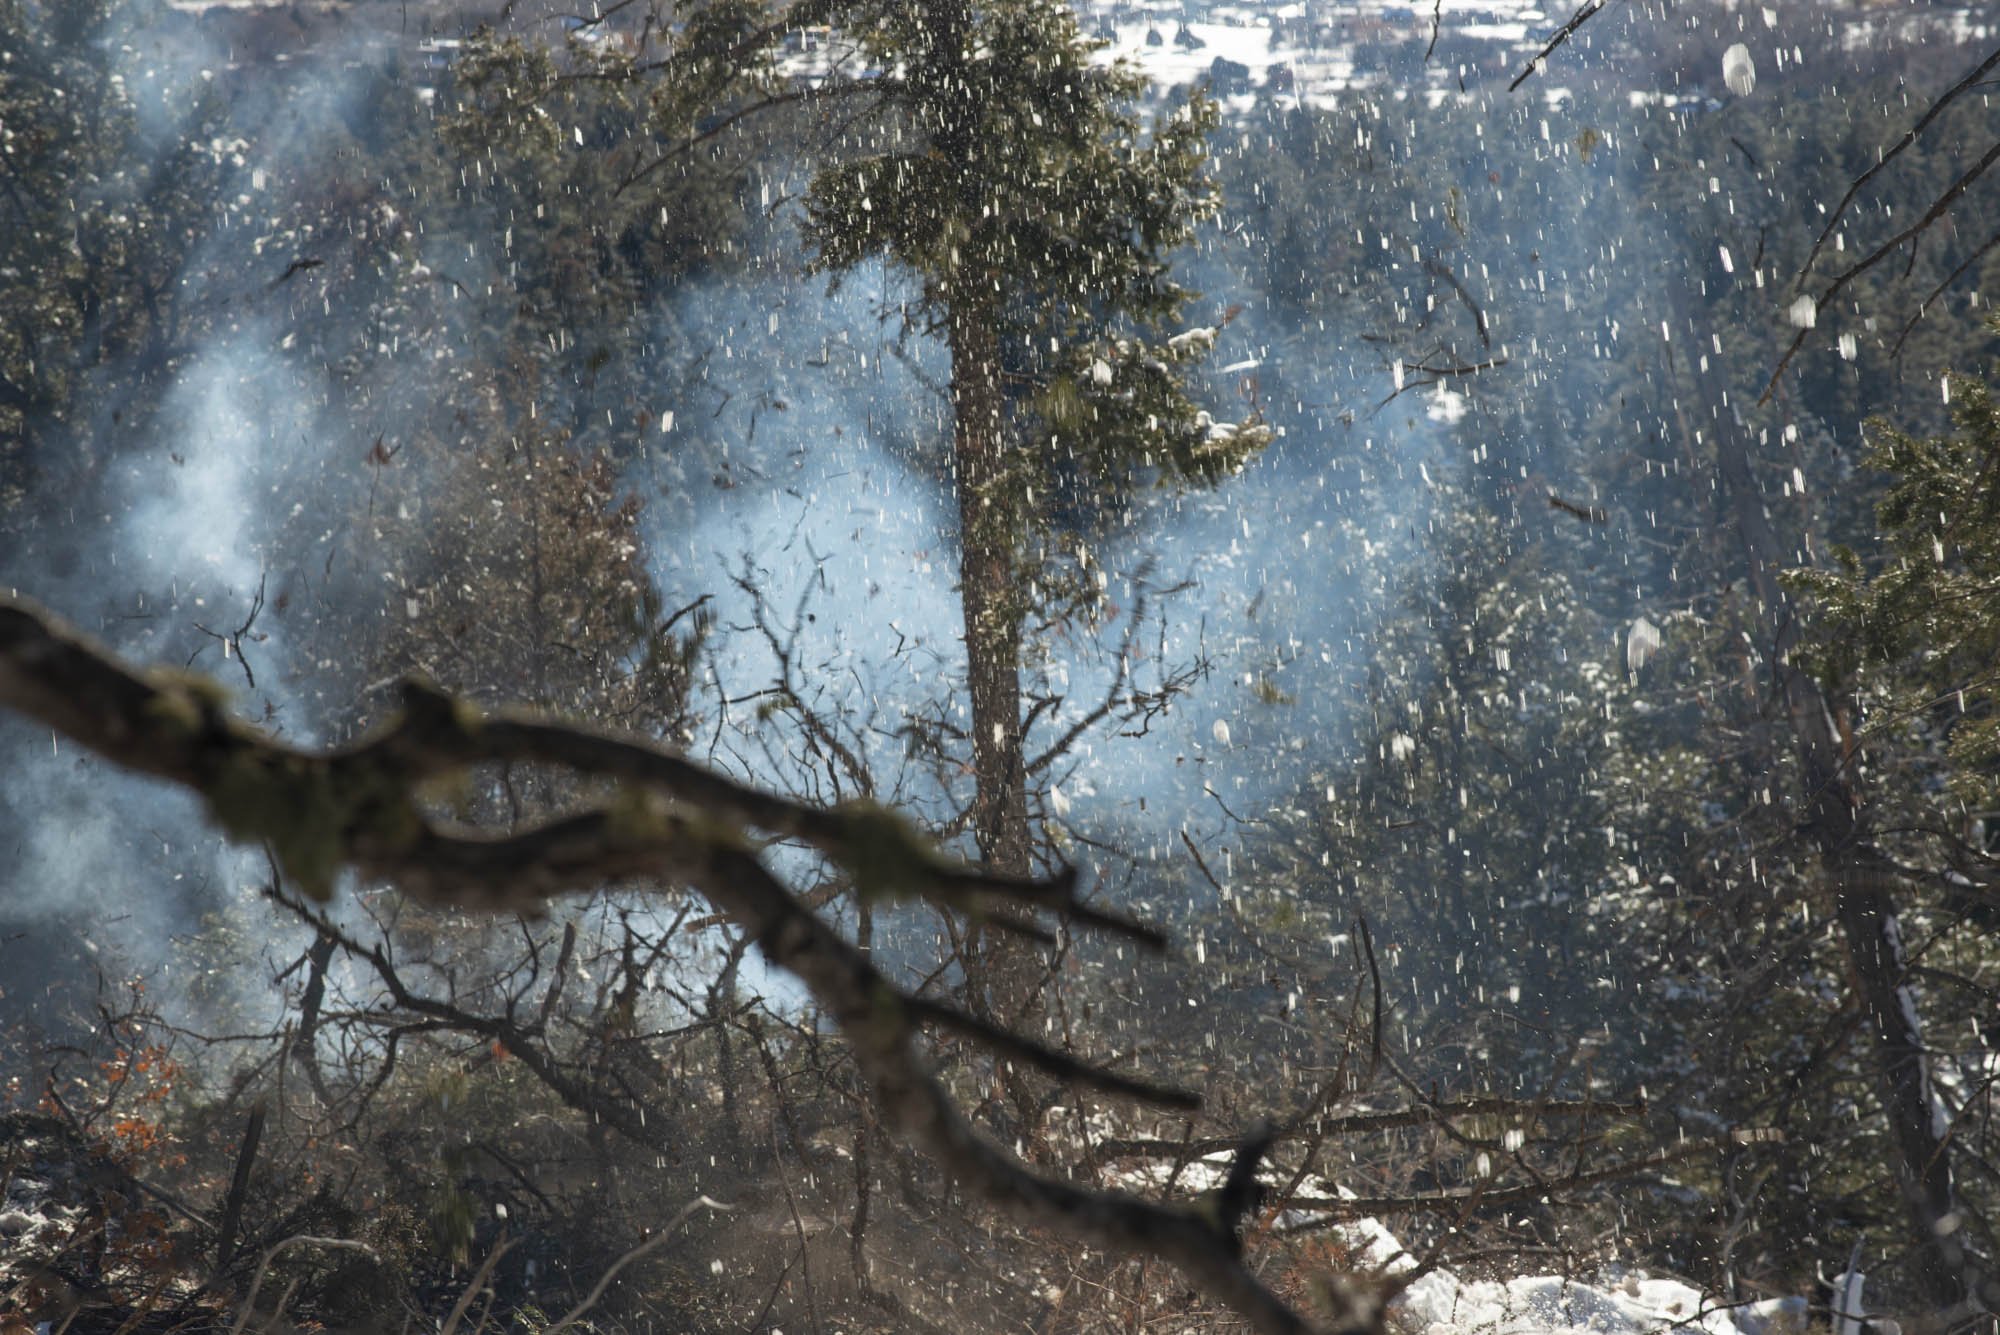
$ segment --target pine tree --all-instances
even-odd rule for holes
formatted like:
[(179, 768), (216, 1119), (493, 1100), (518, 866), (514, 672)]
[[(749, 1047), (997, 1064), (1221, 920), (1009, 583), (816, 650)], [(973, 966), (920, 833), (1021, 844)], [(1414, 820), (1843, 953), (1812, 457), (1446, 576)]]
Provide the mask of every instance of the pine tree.
[[(1828, 695), (1854, 705), (1838, 715), (1844, 763), (1871, 783), (1867, 857), (1904, 907), (1902, 932), (1881, 953), (1897, 972), (1896, 1004), (1926, 1021), (1929, 1043), (1913, 1078), (1930, 1109), (1935, 1164), (1917, 1182), (1954, 1220), (1922, 1253), (1943, 1294), (1991, 1309), (2000, 1295), (1993, 1264), (2000, 1245), (1991, 1221), (1990, 1125), (1995, 1097), (1990, 1073), (2000, 1032), (1993, 1022), (1994, 937), (2000, 857), (1994, 814), (2000, 783), (2000, 693), (1995, 687), (2000, 628), (2000, 413), (1986, 384), (1954, 375), (1946, 383), (1956, 431), (1924, 439), (1881, 422), (1872, 425), (1868, 463), (1890, 478), (1877, 510), (1879, 547), (1871, 553), (1836, 548), (1837, 568), (1793, 570), (1788, 581), (1819, 615), (1800, 655)], [(1928, 1201), (1904, 1183), (1913, 1213)]]
[[(1168, 257), (1217, 206), (1203, 167), (1215, 108), (1199, 96), (1161, 117), (1148, 134), (1133, 108), (1145, 80), (1126, 66), (1097, 64), (1068, 7), (1050, 0), (922, 4), (895, 1), (857, 5), (840, 16), (879, 70), (880, 110), (859, 152), (818, 171), (807, 194), (807, 234), (818, 268), (837, 277), (880, 257), (921, 283), (921, 316), (949, 348), (952, 448), (960, 517), (960, 581), (969, 677), (975, 792), (972, 824), (981, 858), (994, 872), (1029, 873), (1036, 845), (1029, 818), (1021, 684), (1024, 614), (1051, 572), (1032, 552), (1047, 521), (1046, 500), (1066, 490), (1095, 502), (1155, 468), (1174, 481), (1209, 482), (1230, 475), (1269, 438), (1263, 427), (1216, 425), (1187, 396), (1182, 372), (1214, 343), (1213, 328), (1166, 336), (1192, 295), (1171, 280)], [(1012, 1014), (1027, 1004), (1033, 985), (1019, 960), (990, 982), (992, 1004)]]
[[(1956, 806), (1983, 812), (1995, 806), (2000, 755), (2000, 697), (1993, 666), (2000, 658), (2000, 409), (1986, 383), (1955, 375), (1945, 385), (1957, 430), (1949, 435), (1919, 438), (1885, 422), (1873, 423), (1867, 463), (1891, 479), (1876, 512), (1886, 549), (1872, 562), (1849, 548), (1836, 549), (1837, 569), (1795, 571), (1791, 583), (1818, 598), (1826, 621), (1815, 639), (1820, 675), (1835, 682), (1860, 681), (1872, 716), (1910, 721)], [(1982, 842), (1965, 850), (1975, 858), (1991, 855)]]
[[(1074, 578), (1090, 557), (1046, 540), (1055, 504), (1099, 510), (1143, 479), (1210, 484), (1235, 472), (1272, 434), (1259, 423), (1216, 423), (1190, 399), (1183, 377), (1214, 346), (1215, 328), (1170, 332), (1193, 295), (1172, 280), (1169, 257), (1219, 205), (1205, 170), (1215, 105), (1198, 95), (1147, 124), (1137, 105), (1148, 83), (1132, 66), (1098, 61), (1067, 6), (1052, 0), (922, 3), (911, 0), (798, 0), (786, 6), (731, 2), (692, 8), (672, 35), (647, 30), (630, 49), (593, 48), (569, 67), (507, 43), (478, 45), (467, 72), (485, 121), (539, 125), (543, 112), (588, 86), (647, 86), (649, 147), (627, 178), (647, 179), (737, 132), (761, 110), (840, 105), (844, 115), (839, 142), (806, 191), (804, 229), (816, 269), (837, 281), (863, 264), (882, 260), (920, 285), (914, 317), (949, 349), (953, 469), (958, 490), (976, 790), (972, 825), (982, 858), (996, 871), (1022, 875), (1034, 864), (1035, 839), (1029, 825), (1020, 682), (1023, 616), (1094, 580)], [(804, 76), (783, 63), (786, 34), (828, 27), (859, 48), (863, 73)]]

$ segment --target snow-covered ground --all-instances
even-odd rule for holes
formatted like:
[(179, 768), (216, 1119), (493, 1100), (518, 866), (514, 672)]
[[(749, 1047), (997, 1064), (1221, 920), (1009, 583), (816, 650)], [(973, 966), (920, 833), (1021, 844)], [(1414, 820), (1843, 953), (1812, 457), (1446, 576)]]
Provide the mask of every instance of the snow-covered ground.
[[(1637, 1269), (1601, 1277), (1594, 1283), (1558, 1276), (1528, 1275), (1502, 1281), (1466, 1280), (1440, 1267), (1412, 1280), (1393, 1308), (1407, 1330), (1445, 1335), (1662, 1335), (1687, 1331), (1696, 1335), (1785, 1335), (1807, 1329), (1807, 1309), (1803, 1298), (1791, 1297), (1734, 1303), (1705, 1294), (1680, 1280), (1650, 1277)], [(1356, 1254), (1387, 1275), (1406, 1273), (1419, 1266), (1389, 1229), (1373, 1219), (1341, 1227)]]
[[(1655, 1277), (1634, 1268), (1616, 1269), (1585, 1279), (1555, 1275), (1525, 1275), (1502, 1281), (1466, 1279), (1440, 1266), (1411, 1278), (1390, 1308), (1392, 1328), (1413, 1335), (1801, 1335), (1808, 1329), (1808, 1305), (1799, 1296), (1735, 1302), (1709, 1295), (1678, 1279)], [(1385, 1277), (1407, 1276), (1422, 1267), (1392, 1230), (1375, 1218), (1329, 1226), (1343, 1240), (1358, 1263)], [(1184, 1193), (1219, 1189), (1227, 1177), (1231, 1156), (1224, 1152), (1184, 1165), (1176, 1172), (1160, 1161), (1136, 1166), (1119, 1175), (1122, 1185), (1150, 1196), (1169, 1186)], [(1346, 1195), (1334, 1183), (1308, 1181), (1303, 1187), (1317, 1196)], [(1308, 1210), (1283, 1215), (1281, 1225), (1311, 1224), (1315, 1216)]]

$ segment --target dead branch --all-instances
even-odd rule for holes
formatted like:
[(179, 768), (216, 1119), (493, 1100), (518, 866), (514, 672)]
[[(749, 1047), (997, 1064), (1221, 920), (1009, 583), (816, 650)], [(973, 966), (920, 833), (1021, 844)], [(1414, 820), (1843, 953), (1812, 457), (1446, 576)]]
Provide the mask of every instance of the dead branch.
[(1000, 1056), (1024, 1060), (1059, 1081), (1073, 1082), (1176, 1111), (1193, 1112), (1200, 1108), (1200, 1097), (1184, 1091), (1120, 1075), (1041, 1044), (930, 998), (912, 995), (906, 1002), (918, 1019), (975, 1039)]
[[(1282, 1141), (1309, 1132), (1331, 1136), (1370, 1133), (1429, 1125), (1456, 1117), (1519, 1117), (1533, 1107), (1529, 1101), (1491, 1095), (1397, 1109), (1358, 1113), (1332, 1118), (1310, 1117), (1278, 1132)], [(1126, 1138), (1095, 1141), (1092, 1151), (1103, 1158), (1175, 1157), (1186, 1154), (1196, 1158), (1234, 1148), (1236, 1140), (1227, 1138), (1176, 1140)], [(1634, 1117), (1646, 1112), (1644, 1101), (1548, 1100), (1533, 1108), (1540, 1120), (1557, 1116)]]
[[(1305, 1335), (1311, 1328), (1238, 1256), (1232, 1223), (1210, 1213), (1039, 1175), (978, 1133), (921, 1059), (918, 1008), (856, 947), (815, 915), (762, 862), (742, 827), (758, 826), (804, 839), (847, 869), (862, 896), (915, 896), (953, 907), (995, 897), (1042, 908), (1074, 905), (1074, 873), (1039, 882), (990, 877), (943, 860), (892, 814), (870, 804), (814, 809), (757, 791), (645, 743), (511, 713), (487, 717), (427, 686), (406, 688), (404, 713), (387, 730), (354, 747), (316, 754), (283, 745), (229, 716), (218, 689), (205, 679), (135, 672), (24, 600), (0, 599), (0, 701), (120, 764), (194, 790), (233, 838), (266, 840), (305, 888), (326, 897), (342, 867), (394, 882), (419, 900), (470, 909), (532, 908), (557, 895), (629, 878), (670, 879), (693, 886), (755, 942), (771, 965), (796, 977), (839, 1029), (884, 1121), (958, 1182), (1006, 1214), (1110, 1251), (1155, 1257), (1177, 1266), (1193, 1285), (1267, 1335)], [(486, 761), (552, 762), (619, 784), (613, 805), (500, 837), (434, 822), (414, 791), (424, 780)]]
[(1530, 59), (1521, 71), (1509, 84), (1508, 91), (1513, 92), (1527, 79), (1537, 72), (1545, 60), (1564, 43), (1586, 22), (1606, 7), (1611, 0), (1583, 0), (1582, 4), (1536, 55)]
[(230, 1330), (229, 1335), (242, 1335), (253, 1313), (255, 1302), (271, 1263), (280, 1254), (297, 1246), (311, 1246), (332, 1250), (343, 1250), (356, 1252), (379, 1262), (380, 1256), (368, 1245), (354, 1240), (301, 1234), (287, 1238), (267, 1249), (262, 1255), (236, 1320)]
[(493, 1270), (501, 1258), (518, 1243), (503, 1236), (490, 1250), (461, 1293), (440, 1330), (440, 1335), (454, 1335), (472, 1300), (485, 1286)]
[(543, 1335), (555, 1335), (575, 1324), (595, 1306), (620, 1271), (659, 1248), (672, 1238), (680, 1226), (699, 1208), (725, 1212), (735, 1208), (702, 1195), (685, 1206), (655, 1232), (653, 1236), (620, 1256), (598, 1279), (588, 1294), (564, 1316), (546, 1328)]
[(1608, 523), (1608, 513), (1601, 507), (1584, 505), (1567, 499), (1551, 491), (1546, 498), (1550, 507), (1588, 523), (1600, 525)]
[(249, 1116), (237, 1156), (219, 1227), (216, 1251), (217, 1266), (226, 1267), (233, 1256), (251, 1176), (268, 1112), (267, 1106), (261, 1099), (254, 1106)]
[(1534, 1200), (1555, 1200), (1562, 1192), (1634, 1177), (1728, 1146), (1777, 1139), (1775, 1132), (1751, 1131), (1692, 1140), (1663, 1151), (1586, 1172), (1579, 1171), (1543, 1180), (1497, 1186), (1487, 1181), (1447, 1191), (1400, 1196), (1360, 1197), (1292, 1198), (1286, 1208), (1313, 1212), (1319, 1217), (1282, 1227), (1276, 1231), (1287, 1236), (1318, 1231), (1351, 1220), (1419, 1213), (1440, 1213), (1464, 1216), (1477, 1209)]
[[(417, 898), (492, 911), (531, 910), (575, 883), (654, 876), (718, 843), (745, 850), (744, 826), (805, 842), (852, 872), (861, 896), (916, 897), (977, 915), (1002, 902), (1058, 912), (1160, 950), (1161, 933), (1077, 900), (1073, 867), (1046, 879), (995, 876), (945, 857), (891, 811), (865, 801), (820, 808), (762, 792), (635, 737), (547, 721), (526, 711), (485, 715), (419, 682), (405, 683), (403, 712), (386, 730), (353, 747), (315, 755), (272, 740), (228, 715), (222, 690), (204, 678), (135, 673), (22, 599), (0, 599), (0, 700), (120, 764), (191, 789), (205, 797), (217, 822), (237, 839), (268, 841), (279, 861), (310, 895), (325, 898), (338, 863), (398, 884)], [(415, 794), (423, 781), (480, 763), (539, 762), (626, 784), (625, 803), (496, 837), (432, 821)]]
[(1824, 246), (1836, 230), (1856, 196), (1891, 162), (1914, 143), (1930, 124), (1960, 96), (1974, 87), (2000, 63), (2000, 49), (1997, 49), (1955, 85), (1937, 98), (1925, 112), (1897, 142), (1879, 156), (1878, 160), (1852, 182), (1815, 240), (1794, 281), (1794, 290), (1800, 290)]
[[(2000, 142), (1995, 142), (1982, 157), (1941, 192), (1918, 220), (1839, 273), (1814, 301), (1814, 316), (1822, 312), (1849, 283), (1879, 264), (1903, 244), (1919, 237), (1948, 212), (1952, 204), (2000, 159)], [(1814, 327), (1811, 322), (1802, 325), (1780, 359), (1758, 401), (1760, 405), (1769, 401), (1784, 373)]]

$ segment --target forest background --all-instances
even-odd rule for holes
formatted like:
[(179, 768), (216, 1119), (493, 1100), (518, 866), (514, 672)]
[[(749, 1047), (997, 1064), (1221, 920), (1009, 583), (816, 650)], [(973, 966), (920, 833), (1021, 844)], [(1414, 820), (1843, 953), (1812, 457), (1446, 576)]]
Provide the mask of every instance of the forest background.
[[(383, 6), (194, 16), (146, 3), (0, 4), (0, 514), (5, 580), (132, 661), (205, 671), (264, 732), (308, 750), (350, 744), (395, 713), (406, 674), (487, 708), (516, 703), (636, 734), (814, 811), (898, 810), (954, 851), (1021, 882), (1077, 866), (1081, 900), (1118, 916), (1009, 933), (989, 905), (914, 903), (822, 845), (758, 844), (767, 864), (939, 1026), (926, 1060), (985, 1133), (1054, 1179), (1192, 1200), (1255, 1147), (1268, 1194), (1215, 1233), (1292, 1307), (1363, 1305), (1319, 1281), (1371, 1269), (1355, 1219), (1386, 1219), (1412, 1254), (1460, 1276), (1687, 1277), (1726, 1314), (1765, 1299), (1829, 1323), (1855, 1303), (1908, 1329), (1971, 1323), (1995, 1303), (1995, 669), (2000, 643), (2000, 429), (1989, 401), (1993, 17), (1975, 8), (1691, 3), (1594, 10), (1526, 81), (1518, 51), (1398, 10), (1349, 47), (1356, 86), (1301, 98), (1296, 74), (1209, 60), (1202, 95), (1091, 77), (1082, 41), (1139, 26), (1201, 65), (1186, 15), (1027, 4), (510, 12), (496, 31)], [(11, 721), (0, 793), (0, 998), (11, 1313), (173, 1329), (235, 1311), (372, 1330), (426, 1318), (546, 1328), (582, 1302), (605, 1329), (1208, 1329), (1251, 1315), (1156, 1263), (999, 1219), (902, 1138), (820, 994), (770, 964), (742, 923), (676, 882), (607, 888), (505, 916), (406, 899), (363, 880), (327, 901), (310, 849), (210, 834), (199, 803)], [(423, 790), (426, 810), (505, 831), (605, 795), (604, 780), (508, 758)], [(914, 76), (1006, 39), (1024, 52), (970, 97)], [(924, 162), (976, 163), (1006, 209), (902, 187)], [(970, 314), (960, 258), (978, 244), (1018, 288)], [(1109, 222), (1057, 262), (1041, 205)], [(1067, 1069), (995, 1043), (1011, 1029), (1074, 1058)], [(51, 1156), (99, 1175), (54, 1203)], [(1128, 915), (1172, 935), (1164, 959), (1117, 926)], [(1077, 1088), (1109, 1066), (1142, 1073), (1104, 1094)], [(935, 40), (960, 10), (988, 46)], [(988, 531), (966, 497), (998, 497), (1007, 527)], [(1756, 60), (1747, 88), (1724, 78), (1736, 43)]]

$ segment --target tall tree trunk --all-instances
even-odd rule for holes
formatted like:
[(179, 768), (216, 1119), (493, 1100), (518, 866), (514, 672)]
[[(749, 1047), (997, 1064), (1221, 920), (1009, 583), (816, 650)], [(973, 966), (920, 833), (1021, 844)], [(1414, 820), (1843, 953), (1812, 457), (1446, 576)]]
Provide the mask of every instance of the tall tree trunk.
[[(1023, 877), (1031, 872), (1032, 844), (1027, 812), (1020, 678), (1022, 599), (1015, 562), (1020, 518), (1006, 489), (1006, 405), (996, 321), (995, 276), (970, 263), (942, 286), (950, 364), (954, 455), (961, 536), (960, 585), (970, 693), (975, 786), (973, 829), (983, 863), (993, 872)], [(936, 0), (923, 10), (938, 61), (956, 72), (955, 82), (974, 97), (975, 79), (966, 64), (974, 41), (970, 0)], [(977, 119), (966, 106), (935, 129), (935, 150), (948, 161), (960, 161), (972, 152)], [(960, 179), (957, 209), (968, 220), (986, 211), (975, 178)]]
[[(1954, 1234), (1958, 1227), (1945, 1112), (1932, 1086), (1929, 1061), (1903, 949), (1893, 871), (1870, 843), (1867, 820), (1851, 760), (1839, 740), (1830, 703), (1819, 682), (1794, 664), (1799, 635), (1796, 609), (1777, 577), (1783, 565), (1779, 543), (1749, 461), (1746, 443), (1729, 407), (1723, 406), (1711, 417), (1718, 466), (1743, 547), (1775, 680), (1800, 757), (1807, 805), (1805, 827), (1817, 844), (1856, 989), (1874, 1034), (1876, 1093), (1894, 1145), (1892, 1168), (1907, 1208), (1918, 1287), (1944, 1327), (1979, 1285)], [(1706, 384), (1701, 402), (1725, 406), (1730, 400)]]
[[(948, 326), (961, 549), (960, 584), (969, 684), (974, 784), (973, 831), (983, 865), (997, 873), (1024, 877), (1032, 872), (1033, 841), (1028, 816), (1020, 676), (1022, 599), (1015, 559), (1019, 520), (1005, 491), (1005, 408), (1000, 376), (1000, 356), (988, 301), (962, 294), (951, 302)], [(976, 939), (969, 983), (975, 1003), (1003, 1022), (1017, 1022), (1033, 1001), (1040, 970), (1033, 952), (1018, 940), (985, 930)]]

